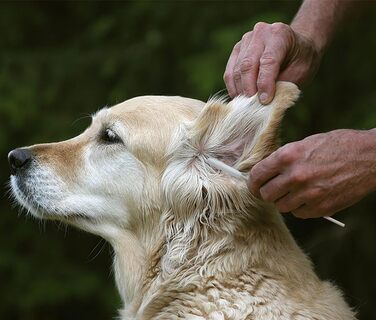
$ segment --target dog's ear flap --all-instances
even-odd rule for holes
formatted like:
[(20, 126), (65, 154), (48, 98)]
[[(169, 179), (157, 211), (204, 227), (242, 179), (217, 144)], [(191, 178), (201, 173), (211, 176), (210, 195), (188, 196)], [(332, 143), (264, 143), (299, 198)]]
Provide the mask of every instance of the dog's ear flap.
[(295, 84), (287, 82), (278, 82), (274, 99), (269, 105), (262, 105), (259, 101), (258, 96), (248, 97), (240, 96), (227, 103), (219, 99), (213, 99), (208, 102), (200, 114), (190, 131), (190, 141), (192, 146), (200, 153), (214, 157), (242, 171), (250, 170), (252, 166), (267, 156), (275, 150), (277, 146), (278, 130), (282, 119), (286, 109), (293, 105), (297, 99), (300, 91)]
[(194, 122), (181, 127), (177, 132), (176, 144), (171, 145), (169, 152), (170, 159), (162, 178), (162, 186), (166, 202), (171, 207), (175, 217), (190, 217), (192, 212), (196, 213), (198, 219), (203, 220), (216, 217), (222, 213), (229, 219), (228, 213), (234, 209), (242, 207), (247, 199), (239, 190), (239, 184), (235, 184), (225, 175), (219, 175), (215, 169), (210, 167), (205, 160), (208, 157), (214, 157), (241, 171), (246, 172), (250, 170), (252, 166), (274, 151), (277, 145), (277, 132), (285, 110), (292, 105), (299, 95), (299, 90), (295, 84), (284, 82), (278, 82), (274, 100), (268, 105), (262, 105), (256, 95), (250, 98), (241, 96), (234, 99), (228, 103), (219, 99), (212, 99), (208, 102)]

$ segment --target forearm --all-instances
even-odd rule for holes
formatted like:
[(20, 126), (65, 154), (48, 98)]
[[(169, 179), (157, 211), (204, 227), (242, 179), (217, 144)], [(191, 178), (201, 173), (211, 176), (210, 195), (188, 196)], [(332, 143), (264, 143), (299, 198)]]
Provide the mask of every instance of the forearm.
[(305, 0), (302, 4), (291, 24), (292, 29), (296, 32), (313, 41), (319, 54), (321, 54), (330, 41), (338, 25), (347, 14), (354, 1), (334, 0)]
[(368, 149), (369, 153), (370, 153), (369, 164), (369, 174), (370, 190), (368, 191), (376, 191), (376, 128), (369, 130), (366, 131), (366, 133), (364, 149)]

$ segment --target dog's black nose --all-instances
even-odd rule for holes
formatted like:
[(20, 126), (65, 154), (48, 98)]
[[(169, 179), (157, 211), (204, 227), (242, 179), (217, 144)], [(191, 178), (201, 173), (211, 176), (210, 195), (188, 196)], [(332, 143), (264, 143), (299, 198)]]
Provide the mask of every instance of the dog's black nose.
[(8, 157), (8, 161), (10, 166), (11, 174), (16, 174), (17, 170), (24, 166), (30, 161), (31, 157), (31, 153), (29, 149), (25, 149), (21, 148), (20, 149), (16, 149), (9, 152)]

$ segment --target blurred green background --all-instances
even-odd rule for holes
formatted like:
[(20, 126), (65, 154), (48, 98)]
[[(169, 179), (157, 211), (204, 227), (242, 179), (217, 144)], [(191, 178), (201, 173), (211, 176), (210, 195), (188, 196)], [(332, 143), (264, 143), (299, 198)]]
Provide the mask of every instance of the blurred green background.
[[(211, 95), (224, 88), (222, 77), (227, 60), (233, 46), (257, 21), (290, 22), (301, 1), (175, 2), (138, 1), (134, 2), (0, 2), (0, 179), (3, 189), (0, 205), (0, 319), (56, 320), (61, 319), (109, 319), (115, 317), (120, 303), (111, 272), (112, 253), (108, 244), (96, 237), (52, 222), (43, 223), (27, 217), (12, 206), (6, 192), (9, 175), (6, 156), (11, 149), (19, 146), (65, 139), (76, 135), (90, 123), (87, 115), (106, 105), (112, 105), (134, 96), (148, 94), (179, 95), (205, 100)], [(338, 31), (335, 39), (325, 55), (315, 80), (305, 88), (299, 103), (290, 111), (284, 122), (283, 142), (301, 139), (311, 134), (344, 127), (362, 129), (376, 127), (376, 3), (372, 3), (358, 13), (355, 9), (350, 19)], [(321, 277), (331, 279), (343, 289), (349, 303), (357, 309), (361, 320), (375, 319), (374, 305), (376, 301), (376, 200), (374, 194), (337, 216), (348, 225), (344, 230), (322, 219), (304, 221), (287, 216), (287, 223), (300, 244), (312, 258)]]

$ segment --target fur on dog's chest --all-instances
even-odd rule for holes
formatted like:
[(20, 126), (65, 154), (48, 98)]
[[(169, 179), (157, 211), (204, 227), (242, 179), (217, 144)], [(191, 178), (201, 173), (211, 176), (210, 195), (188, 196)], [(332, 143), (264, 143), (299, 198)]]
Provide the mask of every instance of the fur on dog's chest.
[(183, 292), (179, 294), (179, 298), (174, 301), (167, 307), (154, 319), (167, 319), (167, 313), (174, 319), (206, 319), (218, 320), (225, 319), (246, 319), (261, 312), (264, 313), (261, 309), (269, 308), (275, 297), (274, 287), (269, 279), (254, 274), (252, 275), (244, 275), (223, 281), (214, 278), (208, 279), (203, 286), (198, 285), (196, 288), (188, 292)]
[[(219, 274), (208, 278), (193, 276), (191, 282), (185, 278), (186, 285), (172, 288), (165, 287), (166, 291), (160, 291), (156, 299), (145, 309), (146, 313), (141, 314), (135, 319), (150, 320), (184, 319), (191, 320), (252, 320), (257, 319), (280, 320), (334, 320), (353, 319), (350, 312), (342, 308), (334, 309), (331, 303), (339, 306), (343, 303), (340, 297), (336, 295), (333, 286), (326, 282), (317, 283), (315, 280), (310, 287), (297, 282), (293, 283), (282, 277), (274, 277), (261, 270), (255, 270), (251, 269), (241, 274), (223, 277)], [(155, 311), (150, 313), (151, 309)], [(122, 319), (130, 319), (126, 317)]]

